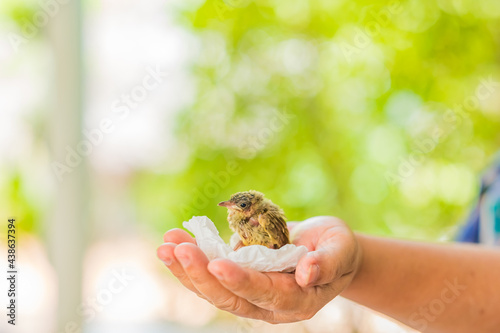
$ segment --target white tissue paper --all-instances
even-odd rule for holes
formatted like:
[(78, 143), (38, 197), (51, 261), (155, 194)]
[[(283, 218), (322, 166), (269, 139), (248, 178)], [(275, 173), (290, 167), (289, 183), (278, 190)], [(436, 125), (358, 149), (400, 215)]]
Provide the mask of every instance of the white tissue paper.
[[(277, 271), (282, 272), (293, 271), (295, 268), (300, 258), (308, 252), (306, 246), (298, 246), (291, 244), (287, 244), (279, 249), (271, 249), (261, 245), (251, 245), (242, 247), (234, 252), (233, 247), (225, 243), (220, 236), (213, 222), (207, 216), (194, 216), (187, 222), (183, 222), (183, 226), (195, 236), (197, 243), (200, 248), (207, 256), (209, 260), (217, 258), (224, 258), (232, 260), (242, 266), (265, 272)], [(230, 239), (233, 244), (237, 241), (237, 233)]]

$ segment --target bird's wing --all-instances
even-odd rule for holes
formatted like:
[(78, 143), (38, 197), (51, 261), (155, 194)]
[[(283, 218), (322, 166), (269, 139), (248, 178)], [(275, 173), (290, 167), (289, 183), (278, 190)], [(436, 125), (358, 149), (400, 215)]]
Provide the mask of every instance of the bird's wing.
[(283, 216), (278, 212), (269, 211), (263, 214), (259, 214), (258, 219), (260, 225), (267, 233), (271, 239), (273, 243), (278, 245), (280, 247), (284, 245), (289, 243), (289, 234), (285, 220)]

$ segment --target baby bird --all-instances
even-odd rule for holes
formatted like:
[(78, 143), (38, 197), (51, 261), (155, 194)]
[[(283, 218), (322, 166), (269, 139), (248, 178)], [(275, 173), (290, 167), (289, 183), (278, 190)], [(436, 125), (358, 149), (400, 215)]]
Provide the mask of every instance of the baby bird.
[(226, 207), (228, 210), (228, 220), (230, 228), (239, 235), (240, 240), (236, 246), (235, 250), (248, 245), (262, 245), (272, 249), (277, 249), (289, 243), (289, 232), (286, 225), (284, 212), (275, 204), (268, 199), (264, 198), (264, 195), (257, 191), (252, 190), (236, 193), (231, 196), (230, 200), (221, 202), (217, 205)]

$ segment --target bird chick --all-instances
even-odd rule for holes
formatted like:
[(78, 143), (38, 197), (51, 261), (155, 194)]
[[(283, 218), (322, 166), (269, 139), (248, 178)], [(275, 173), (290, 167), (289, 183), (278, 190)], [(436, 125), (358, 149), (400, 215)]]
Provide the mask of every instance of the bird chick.
[(231, 196), (230, 200), (221, 202), (217, 205), (228, 208), (228, 220), (230, 228), (239, 235), (240, 239), (234, 250), (236, 250), (243, 246), (252, 245), (262, 245), (272, 249), (277, 249), (289, 243), (289, 232), (285, 220), (285, 216), (281, 208), (264, 197), (264, 195), (257, 191), (251, 190), (236, 193)]

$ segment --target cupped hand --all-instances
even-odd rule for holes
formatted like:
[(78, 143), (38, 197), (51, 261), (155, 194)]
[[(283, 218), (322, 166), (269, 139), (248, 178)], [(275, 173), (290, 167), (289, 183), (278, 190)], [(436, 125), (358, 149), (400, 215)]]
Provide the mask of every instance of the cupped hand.
[(157, 255), (180, 281), (184, 286), (221, 309), (242, 317), (257, 319), (272, 323), (292, 322), (311, 318), (327, 303), (343, 291), (350, 283), (355, 275), (361, 260), (362, 253), (354, 235), (344, 222), (335, 217), (319, 216), (297, 223), (288, 223), (292, 242), (297, 245), (305, 245), (308, 249), (308, 254), (299, 260), (295, 273), (262, 272), (242, 267), (227, 259), (217, 259), (209, 261), (203, 252), (196, 246), (196, 240), (185, 231), (180, 229), (172, 229), (164, 235), (165, 243), (158, 248)]

